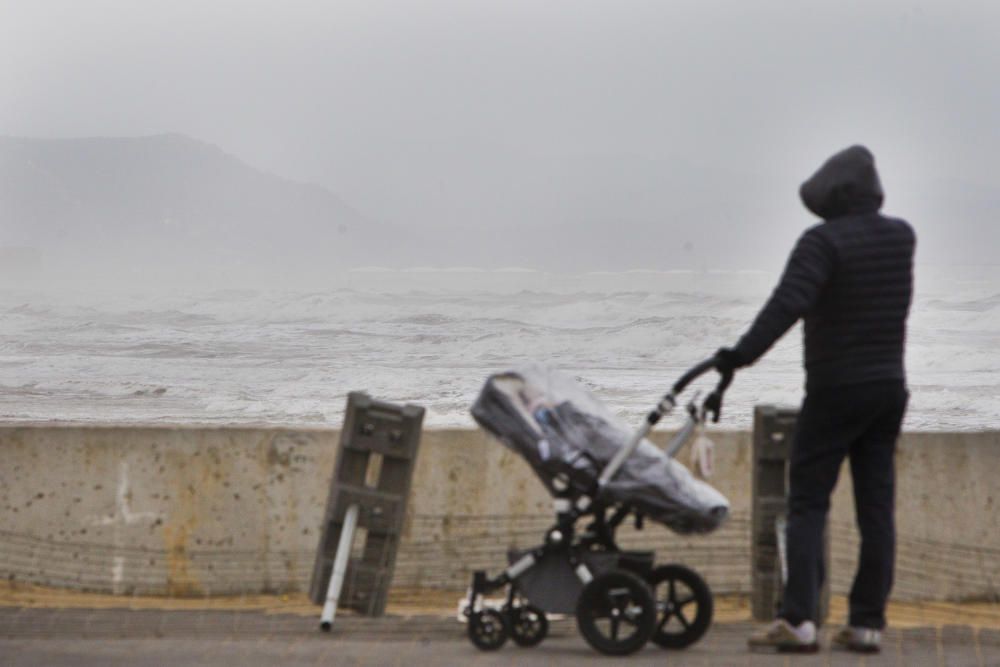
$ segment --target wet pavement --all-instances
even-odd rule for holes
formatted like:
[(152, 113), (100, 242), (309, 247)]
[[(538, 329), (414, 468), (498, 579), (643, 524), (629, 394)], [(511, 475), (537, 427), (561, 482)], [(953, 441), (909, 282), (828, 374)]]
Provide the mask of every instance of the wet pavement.
[(373, 619), (344, 614), (338, 618), (332, 633), (319, 632), (316, 618), (296, 614), (235, 610), (78, 609), (0, 607), (0, 663), (3, 667), (50, 666), (189, 665), (250, 667), (269, 665), (543, 665), (549, 667), (584, 664), (674, 665), (897, 665), (1000, 666), (1000, 629), (955, 625), (887, 630), (881, 655), (861, 656), (826, 647), (815, 655), (783, 655), (748, 652), (745, 638), (754, 626), (745, 622), (718, 622), (698, 644), (683, 651), (667, 651), (651, 645), (629, 658), (611, 658), (595, 653), (578, 634), (571, 618), (552, 622), (550, 636), (537, 648), (524, 649), (510, 642), (495, 653), (482, 653), (465, 639), (464, 625), (441, 615), (394, 615)]

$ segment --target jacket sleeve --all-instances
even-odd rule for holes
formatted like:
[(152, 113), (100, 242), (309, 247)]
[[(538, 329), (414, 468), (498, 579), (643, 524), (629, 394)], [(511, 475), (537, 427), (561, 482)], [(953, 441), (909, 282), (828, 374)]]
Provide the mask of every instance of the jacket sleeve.
[(836, 261), (835, 248), (813, 228), (807, 231), (801, 236), (791, 254), (779, 283), (749, 329), (741, 338), (734, 349), (743, 365), (750, 365), (758, 359), (800, 318), (810, 311), (816, 304), (833, 273)]

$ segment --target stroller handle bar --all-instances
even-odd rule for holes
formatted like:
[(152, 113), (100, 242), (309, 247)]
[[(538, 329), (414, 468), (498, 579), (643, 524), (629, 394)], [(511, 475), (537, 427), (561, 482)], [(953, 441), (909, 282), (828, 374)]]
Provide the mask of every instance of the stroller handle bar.
[[(716, 368), (715, 358), (710, 358), (692, 367), (674, 384), (672, 388), (649, 414), (644, 422), (631, 438), (626, 446), (620, 449), (602, 471), (598, 481), (598, 488), (602, 487), (609, 482), (642, 441), (663, 416), (670, 413), (677, 404), (677, 397), (693, 381), (707, 372)], [(720, 382), (703, 403), (703, 413), (713, 413), (713, 421), (718, 422), (722, 396), (733, 379), (733, 371), (721, 372)]]
[[(720, 372), (720, 379), (718, 385), (706, 398), (703, 404), (703, 412), (712, 413), (714, 422), (718, 422), (721, 409), (722, 396), (733, 380), (733, 372), (730, 368)], [(674, 385), (670, 393), (676, 397), (693, 381), (708, 371), (716, 368), (716, 358), (710, 358), (689, 369)]]
[(701, 362), (690, 369), (674, 384), (671, 393), (676, 396), (683, 392), (689, 384), (702, 375), (715, 367), (715, 362), (714, 358), (710, 358)]

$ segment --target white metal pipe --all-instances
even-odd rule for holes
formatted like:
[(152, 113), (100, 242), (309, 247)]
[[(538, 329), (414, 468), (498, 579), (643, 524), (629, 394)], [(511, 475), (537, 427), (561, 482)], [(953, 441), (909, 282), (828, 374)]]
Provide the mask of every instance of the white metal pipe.
[(618, 450), (615, 455), (605, 468), (603, 469), (598, 481), (599, 486), (605, 486), (614, 476), (627, 459), (631, 456), (640, 443), (646, 436), (651, 429), (652, 425), (647, 421), (636, 431), (626, 446)]
[(696, 431), (698, 423), (694, 418), (689, 417), (683, 427), (674, 437), (667, 446), (666, 453), (669, 458), (674, 458), (677, 453), (690, 439)]
[(515, 579), (528, 570), (536, 563), (535, 557), (531, 554), (527, 554), (520, 559), (506, 570), (506, 574), (511, 580)]
[[(654, 425), (647, 419), (634, 434), (626, 446), (619, 450), (601, 473), (598, 480), (598, 485), (602, 487), (610, 481), (628, 458), (632, 455), (641, 442), (650, 432)], [(657, 406), (656, 410), (659, 414), (655, 421), (669, 414), (676, 405), (676, 400), (672, 392), (665, 396)]]
[(331, 629), (340, 595), (357, 525), (359, 510), (357, 504), (349, 506), (345, 514), (330, 580), (323, 610), (321, 616), (321, 629), (327, 631)]
[(778, 516), (775, 520), (775, 530), (776, 534), (782, 586), (787, 583), (787, 540), (786, 536), (787, 522), (783, 516)]

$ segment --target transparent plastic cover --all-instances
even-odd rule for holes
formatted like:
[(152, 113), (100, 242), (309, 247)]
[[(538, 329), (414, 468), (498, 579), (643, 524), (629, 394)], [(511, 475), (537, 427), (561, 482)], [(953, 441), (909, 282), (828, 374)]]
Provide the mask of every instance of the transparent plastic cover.
[[(601, 472), (618, 450), (626, 446), (633, 431), (611, 414), (586, 388), (569, 376), (542, 365), (533, 365), (490, 376), (471, 410), (474, 418), (481, 426), (525, 459), (552, 494), (571, 486), (584, 494), (592, 491)], [(652, 520), (662, 523), (679, 533), (708, 532), (718, 527), (728, 514), (728, 500), (709, 484), (694, 477), (684, 465), (669, 457), (653, 443), (645, 439), (601, 492), (609, 501), (631, 505)]]

